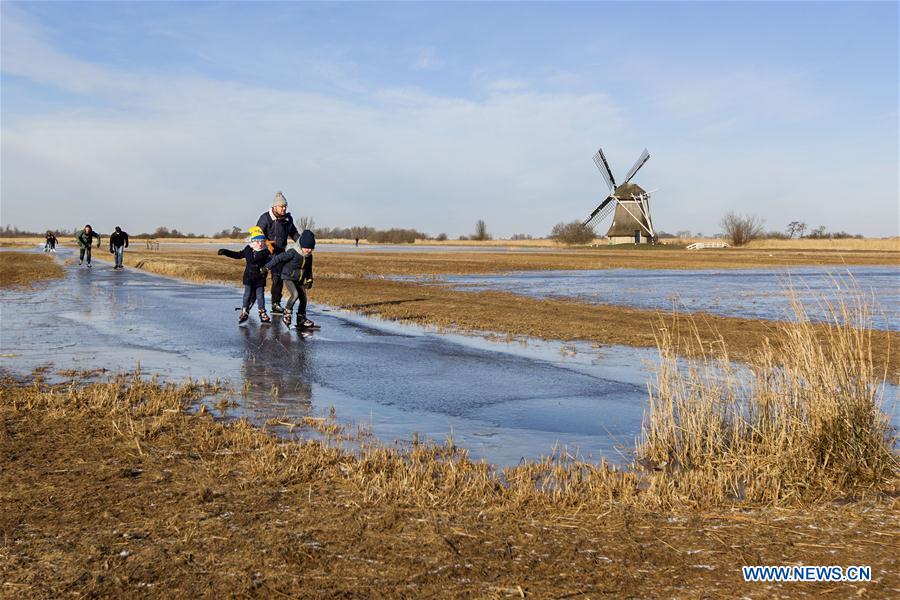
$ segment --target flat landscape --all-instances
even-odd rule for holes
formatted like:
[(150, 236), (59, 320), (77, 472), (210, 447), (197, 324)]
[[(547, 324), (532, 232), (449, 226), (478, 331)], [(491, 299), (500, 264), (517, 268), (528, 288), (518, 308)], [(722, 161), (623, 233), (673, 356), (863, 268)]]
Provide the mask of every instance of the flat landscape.
[[(3, 592), (14, 597), (101, 595), (183, 596), (232, 594), (277, 596), (648, 597), (740, 596), (891, 596), (900, 590), (897, 562), (899, 466), (890, 414), (876, 412), (881, 401), (896, 402), (896, 386), (876, 393), (858, 383), (898, 380), (898, 331), (664, 312), (490, 291), (467, 291), (440, 283), (440, 276), (515, 271), (629, 268), (724, 269), (849, 264), (900, 267), (897, 252), (829, 251), (775, 252), (596, 249), (531, 253), (317, 251), (312, 313), (324, 329), (304, 339), (279, 324), (237, 327), (230, 307), (238, 300), (241, 263), (214, 255), (218, 244), (162, 245), (160, 251), (128, 250), (125, 272), (114, 272), (104, 260), (80, 269), (65, 246), (56, 256), (11, 250), (1, 252), (4, 314), (23, 303), (25, 322), (4, 325), (0, 452), (6, 459), (2, 472)], [(870, 565), (872, 582), (830, 584), (744, 583), (741, 565), (796, 564)], [(717, 429), (713, 399), (739, 391), (751, 402), (779, 405), (762, 438)], [(770, 388), (704, 375), (706, 358), (717, 372), (732, 361), (748, 365)], [(789, 388), (818, 377), (796, 417), (781, 421)], [(598, 444), (591, 456), (553, 444), (554, 439)], [(653, 359), (647, 375), (626, 348), (643, 346)], [(604, 347), (619, 353), (615, 367), (603, 367)], [(666, 406), (697, 418), (674, 422)], [(696, 359), (697, 368), (684, 372), (678, 357)], [(555, 358), (531, 346), (559, 347)], [(594, 429), (619, 449), (588, 435)]]

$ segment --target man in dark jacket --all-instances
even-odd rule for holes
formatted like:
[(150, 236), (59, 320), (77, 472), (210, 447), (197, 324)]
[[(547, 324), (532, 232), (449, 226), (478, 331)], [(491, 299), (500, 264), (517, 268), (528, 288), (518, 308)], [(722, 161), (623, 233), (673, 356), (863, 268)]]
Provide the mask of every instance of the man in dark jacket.
[(123, 231), (119, 226), (115, 226), (115, 232), (109, 236), (109, 245), (110, 253), (113, 253), (115, 258), (115, 264), (114, 269), (123, 269), (123, 264), (124, 249), (129, 246), (129, 237), (127, 233)]
[[(299, 233), (293, 221), (291, 214), (287, 212), (287, 202), (282, 192), (278, 191), (275, 195), (271, 209), (260, 216), (257, 226), (261, 228), (266, 238), (268, 248), (272, 255), (276, 255), (285, 251), (288, 238), (295, 241), (299, 239)], [(272, 271), (271, 297), (273, 313), (284, 313), (280, 304), (283, 290), (283, 281), (278, 272)]]
[(236, 259), (245, 259), (246, 263), (242, 280), (244, 290), (242, 308), (238, 322), (243, 323), (249, 319), (249, 310), (255, 300), (258, 306), (260, 322), (268, 324), (271, 320), (265, 309), (265, 293), (266, 273), (262, 269), (269, 260), (271, 256), (265, 244), (265, 237), (261, 235), (255, 235), (250, 238), (250, 244), (246, 246), (239, 252), (223, 249), (218, 249), (218, 255)]
[(76, 241), (79, 245), (79, 266), (83, 263), (86, 253), (87, 259), (87, 267), (91, 268), (91, 251), (93, 238), (97, 238), (97, 247), (99, 248), (101, 244), (101, 236), (93, 230), (90, 224), (88, 224), (76, 234)]

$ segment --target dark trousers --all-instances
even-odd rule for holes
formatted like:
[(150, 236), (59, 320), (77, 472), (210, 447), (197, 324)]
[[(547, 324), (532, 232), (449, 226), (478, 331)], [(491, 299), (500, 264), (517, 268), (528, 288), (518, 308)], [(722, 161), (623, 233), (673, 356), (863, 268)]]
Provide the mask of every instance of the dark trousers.
[(297, 314), (299, 319), (306, 316), (307, 300), (307, 291), (298, 281), (285, 280), (284, 283), (288, 291), (289, 296), (285, 308), (285, 313), (290, 314), (295, 301), (298, 305)]
[(80, 247), (79, 256), (79, 260), (81, 263), (84, 259), (86, 253), (87, 259), (87, 263), (90, 264), (91, 262), (91, 246), (86, 247)]
[(282, 297), (284, 282), (279, 274), (272, 270), (271, 274), (272, 278), (271, 295), (272, 304), (279, 304)]
[(265, 310), (265, 284), (256, 286), (245, 284), (244, 287), (242, 306), (245, 310), (249, 310), (255, 299), (257, 305), (260, 310)]

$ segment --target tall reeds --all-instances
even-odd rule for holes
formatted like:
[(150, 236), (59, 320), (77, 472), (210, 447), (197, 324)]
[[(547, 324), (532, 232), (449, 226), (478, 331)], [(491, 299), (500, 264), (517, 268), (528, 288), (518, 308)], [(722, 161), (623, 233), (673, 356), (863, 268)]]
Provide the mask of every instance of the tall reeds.
[(736, 367), (730, 362), (724, 342), (705, 347), (702, 359), (689, 363), (678, 360), (675, 352), (686, 344), (700, 345), (700, 338), (680, 339), (665, 324), (657, 330), (660, 361), (651, 390), (651, 400), (637, 452), (640, 463), (665, 477), (651, 476), (651, 489), (662, 498), (720, 502), (736, 499), (780, 503), (862, 493), (897, 478), (900, 463), (894, 449), (896, 438), (882, 405), (887, 373), (876, 370), (872, 355), (871, 306), (858, 292), (851, 301), (823, 302), (830, 316), (830, 327), (814, 326), (801, 303), (794, 301), (795, 321), (783, 323), (776, 335), (765, 340), (754, 359), (745, 367)]

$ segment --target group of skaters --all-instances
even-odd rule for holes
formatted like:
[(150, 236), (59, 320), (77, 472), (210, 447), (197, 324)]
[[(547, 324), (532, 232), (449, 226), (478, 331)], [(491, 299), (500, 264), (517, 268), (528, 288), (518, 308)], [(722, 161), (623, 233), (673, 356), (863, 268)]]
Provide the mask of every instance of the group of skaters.
[[(94, 230), (90, 224), (86, 224), (84, 228), (77, 233), (75, 239), (79, 246), (79, 265), (86, 264), (87, 268), (91, 268), (91, 253), (93, 240), (96, 239), (98, 249), (101, 245), (101, 235)], [(129, 246), (129, 235), (116, 225), (114, 232), (109, 235), (109, 252), (114, 255), (114, 270), (123, 269), (124, 250)]]
[[(277, 192), (270, 209), (260, 216), (256, 225), (249, 229), (248, 243), (240, 252), (220, 248), (217, 255), (246, 260), (242, 281), (244, 287), (242, 307), (238, 320), (239, 324), (248, 321), (251, 307), (256, 303), (261, 323), (271, 323), (271, 317), (266, 313), (265, 290), (268, 274), (272, 275), (271, 298), (273, 315), (280, 314), (285, 325), (291, 326), (293, 307), (297, 307), (295, 327), (302, 330), (315, 327), (314, 322), (307, 318), (307, 291), (313, 286), (313, 251), (315, 247), (315, 236), (311, 230), (298, 231), (291, 215), (287, 210), (287, 200), (282, 192)], [(283, 308), (281, 302), (285, 287), (288, 295)]]
[[(87, 224), (75, 235), (75, 240), (79, 247), (79, 265), (86, 264), (87, 268), (92, 268), (91, 259), (93, 240), (96, 239), (97, 248), (101, 247), (101, 235), (92, 229), (91, 225)], [(124, 249), (129, 246), (129, 235), (116, 225), (114, 232), (109, 237), (109, 252), (114, 255), (114, 269), (123, 269)], [(58, 239), (52, 231), (47, 231), (45, 237), (44, 252), (56, 252), (56, 247), (58, 243)]]

